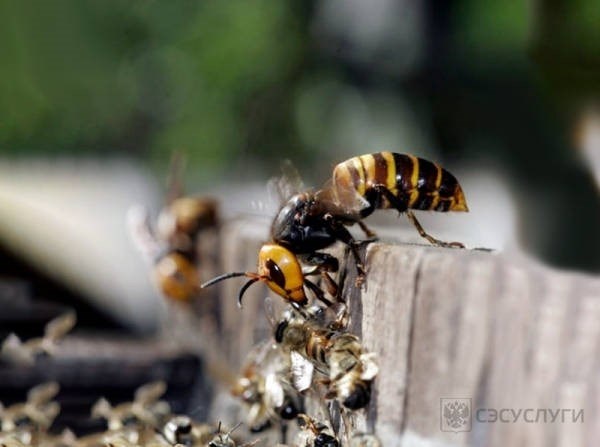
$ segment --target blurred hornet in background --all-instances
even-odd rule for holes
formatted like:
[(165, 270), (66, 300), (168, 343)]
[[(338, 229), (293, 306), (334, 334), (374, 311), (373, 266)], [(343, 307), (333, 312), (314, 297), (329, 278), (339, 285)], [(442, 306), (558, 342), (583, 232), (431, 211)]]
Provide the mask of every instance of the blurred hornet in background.
[(465, 247), (460, 242), (447, 243), (434, 238), (425, 232), (411, 210), (452, 211), (468, 211), (463, 191), (455, 177), (448, 171), (436, 164), (413, 155), (388, 152), (380, 152), (354, 157), (338, 164), (334, 169), (330, 185), (316, 192), (303, 192), (293, 195), (281, 209), (273, 221), (271, 232), (273, 242), (282, 246), (310, 261), (319, 261), (316, 252), (329, 246), (338, 240), (348, 245), (353, 253), (360, 274), (364, 276), (364, 269), (357, 248), (357, 242), (345, 227), (357, 223), (370, 239), (376, 235), (361, 221), (378, 209), (394, 209), (405, 214), (417, 229), (420, 235), (435, 245), (447, 247)]
[(142, 206), (135, 206), (130, 209), (128, 215), (128, 225), (136, 246), (153, 265), (153, 276), (159, 289), (165, 297), (178, 302), (187, 302), (198, 296), (200, 289), (198, 241), (198, 235), (203, 230), (216, 227), (218, 223), (218, 206), (216, 200), (208, 197), (196, 197), (184, 196), (180, 182), (181, 158), (176, 155), (172, 163), (166, 205), (160, 212), (155, 227), (151, 225), (148, 209)]
[(293, 386), (291, 381), (289, 356), (269, 340), (255, 347), (248, 355), (241, 375), (234, 384), (231, 391), (233, 395), (241, 400), (247, 408), (246, 423), (252, 432), (260, 432), (270, 427), (275, 423), (282, 424), (282, 433), (285, 433), (285, 422), (296, 418), (303, 409), (304, 404), (303, 398)]
[(327, 386), (325, 399), (337, 399), (346, 409), (353, 410), (365, 407), (370, 401), (372, 383), (379, 371), (375, 354), (365, 352), (357, 336), (338, 329), (340, 325), (336, 319), (323, 318), (323, 311), (329, 310), (315, 306), (302, 314), (292, 309), (287, 310), (275, 327), (274, 340), (280, 344), (283, 350), (290, 353), (291, 371), (294, 387), (302, 393), (312, 387), (314, 373), (324, 376), (317, 382)]

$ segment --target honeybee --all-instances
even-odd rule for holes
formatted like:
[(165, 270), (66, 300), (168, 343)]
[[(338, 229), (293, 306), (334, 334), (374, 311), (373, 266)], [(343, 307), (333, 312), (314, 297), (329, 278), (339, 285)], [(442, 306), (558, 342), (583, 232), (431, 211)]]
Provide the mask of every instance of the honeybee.
[(73, 329), (76, 323), (76, 314), (73, 312), (68, 312), (55, 318), (46, 324), (43, 337), (35, 338), (23, 342), (16, 334), (12, 333), (4, 340), (0, 353), (0, 358), (12, 363), (31, 365), (35, 362), (36, 358), (45, 355), (52, 355), (55, 351), (57, 345), (64, 336)]
[(220, 424), (216, 429), (213, 425), (202, 423), (196, 423), (190, 417), (183, 415), (172, 415), (167, 421), (161, 429), (157, 430), (159, 435), (154, 443), (145, 444), (153, 447), (166, 446), (205, 447), (218, 436), (221, 435), (225, 438), (231, 439), (231, 434), (238, 426), (223, 435)]
[[(324, 398), (335, 398), (346, 408), (353, 410), (365, 407), (370, 400), (372, 382), (378, 373), (378, 367), (375, 353), (365, 353), (359, 340), (355, 335), (334, 329), (338, 324), (325, 326), (314, 317), (307, 318), (306, 312), (304, 316), (293, 310), (288, 310), (277, 324), (274, 335), (276, 342), (281, 344), (283, 350), (290, 352), (292, 372), (295, 388), (302, 392), (312, 385), (314, 370), (326, 377), (319, 382), (329, 386)], [(319, 315), (320, 311), (313, 311), (312, 315)]]
[[(219, 423), (217, 430), (213, 437), (208, 441), (208, 447), (237, 447), (237, 442), (230, 436), (241, 424), (240, 422), (230, 430), (226, 432), (222, 432), (221, 423)], [(250, 447), (254, 445), (257, 441), (249, 443), (244, 444), (240, 447)]]
[(139, 425), (156, 426), (160, 425), (170, 413), (170, 405), (165, 401), (159, 398), (164, 395), (166, 388), (166, 384), (162, 381), (156, 381), (141, 386), (135, 391), (133, 401), (123, 403), (113, 406), (104, 398), (99, 399), (92, 408), (92, 417), (99, 418), (104, 418), (107, 422), (109, 430), (118, 430), (128, 426), (135, 426)]
[(265, 244), (260, 249), (258, 259), (258, 272), (236, 272), (220, 275), (202, 284), (203, 289), (223, 280), (235, 277), (245, 276), (250, 278), (240, 290), (238, 297), (238, 303), (241, 308), (244, 293), (253, 284), (259, 281), (264, 283), (274, 292), (283, 298), (293, 306), (298, 309), (308, 304), (308, 299), (304, 287), (312, 291), (316, 298), (328, 306), (334, 304), (325, 297), (325, 292), (317, 285), (306, 277), (320, 273), (330, 294), (336, 297), (338, 288), (334, 280), (329, 276), (328, 272), (334, 272), (338, 270), (338, 260), (332, 257), (327, 263), (316, 266), (308, 271), (304, 271), (297, 256), (284, 246), (275, 244)]
[(381, 442), (378, 437), (372, 434), (366, 433), (355, 433), (350, 439), (350, 447), (381, 447)]
[(323, 423), (319, 422), (305, 414), (300, 414), (298, 417), (298, 421), (302, 429), (298, 434), (295, 446), (298, 447), (339, 447), (340, 443), (339, 441), (329, 426)]
[(55, 382), (49, 382), (37, 386), (31, 389), (27, 395), (27, 400), (23, 403), (18, 403), (4, 408), (0, 403), (0, 433), (2, 433), (1, 442), (10, 444), (10, 442), (19, 443), (26, 445), (39, 445), (47, 441), (47, 431), (50, 427), (60, 411), (60, 405), (56, 402), (52, 400), (59, 391), (59, 385)]
[(411, 210), (454, 211), (468, 211), (463, 190), (454, 176), (439, 165), (413, 155), (388, 152), (380, 152), (351, 158), (338, 164), (333, 171), (331, 185), (316, 192), (304, 192), (292, 196), (280, 210), (272, 223), (271, 234), (273, 242), (285, 246), (296, 254), (310, 255), (329, 246), (338, 240), (349, 246), (355, 259), (360, 274), (364, 276), (364, 269), (357, 248), (357, 242), (345, 227), (357, 223), (370, 239), (375, 234), (361, 221), (378, 209), (394, 209), (405, 214), (417, 229), (420, 235), (435, 245), (447, 247), (465, 247), (460, 242), (447, 243), (434, 238), (426, 233)]
[(247, 418), (247, 424), (252, 432), (259, 432), (269, 427), (275, 422), (282, 422), (294, 419), (303, 409), (303, 398), (292, 385), (289, 375), (290, 368), (289, 356), (280, 349), (269, 340), (260, 344), (251, 351), (242, 370), (242, 374), (232, 388), (232, 394), (240, 399), (248, 407)]

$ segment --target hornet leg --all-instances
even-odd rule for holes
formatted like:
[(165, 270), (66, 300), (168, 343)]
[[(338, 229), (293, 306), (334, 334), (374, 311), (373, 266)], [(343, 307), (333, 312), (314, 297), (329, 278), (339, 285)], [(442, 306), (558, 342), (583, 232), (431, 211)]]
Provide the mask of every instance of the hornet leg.
[(426, 239), (432, 244), (438, 246), (452, 248), (465, 248), (464, 244), (457, 242), (445, 242), (440, 240), (433, 237), (427, 233), (425, 231), (414, 215), (412, 211), (407, 210), (406, 213), (408, 220), (414, 225), (421, 236)]
[(416, 218), (413, 212), (407, 209), (406, 204), (404, 203), (390, 191), (384, 187), (379, 187), (378, 191), (388, 200), (390, 204), (400, 212), (406, 212), (407, 217), (409, 220), (415, 227), (421, 236), (427, 240), (433, 245), (451, 248), (465, 248), (463, 243), (457, 242), (446, 242), (435, 238), (426, 232)]

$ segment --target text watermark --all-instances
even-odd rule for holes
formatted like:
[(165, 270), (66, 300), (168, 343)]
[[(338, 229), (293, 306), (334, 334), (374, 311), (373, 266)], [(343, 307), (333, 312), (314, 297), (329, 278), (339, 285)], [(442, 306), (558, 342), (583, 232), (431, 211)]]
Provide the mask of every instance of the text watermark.
[(471, 398), (440, 398), (440, 427), (443, 432), (467, 432), (472, 430), (473, 417), (476, 423), (533, 423), (538, 424), (559, 423), (563, 424), (574, 423), (584, 423), (584, 409), (562, 408), (479, 408), (473, 410)]

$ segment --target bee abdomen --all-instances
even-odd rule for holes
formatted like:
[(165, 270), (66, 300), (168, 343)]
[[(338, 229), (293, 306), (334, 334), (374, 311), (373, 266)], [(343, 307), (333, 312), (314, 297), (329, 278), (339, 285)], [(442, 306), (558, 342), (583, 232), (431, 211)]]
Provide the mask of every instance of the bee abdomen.
[(327, 335), (318, 333), (314, 333), (308, 338), (306, 345), (306, 351), (307, 357), (311, 359), (317, 363), (323, 365), (327, 365), (327, 355), (329, 339)]

